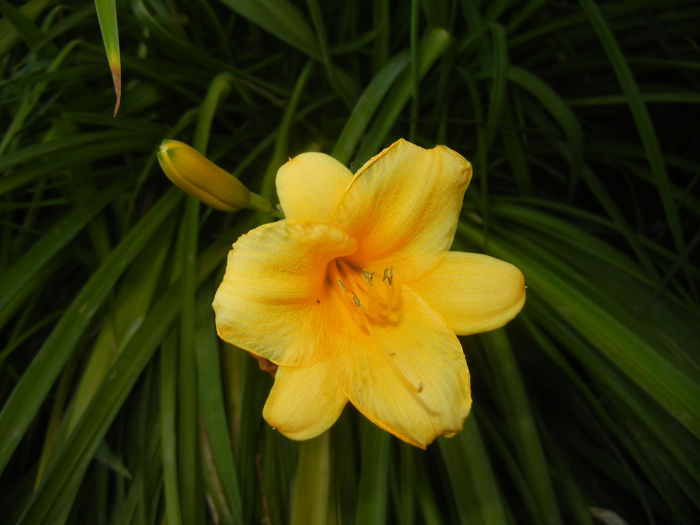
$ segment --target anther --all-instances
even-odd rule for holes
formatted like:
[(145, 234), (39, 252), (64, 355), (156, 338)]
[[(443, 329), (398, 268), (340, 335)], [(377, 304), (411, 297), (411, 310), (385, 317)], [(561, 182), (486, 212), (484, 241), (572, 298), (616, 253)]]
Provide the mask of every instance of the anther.
[(390, 286), (392, 283), (394, 275), (393, 271), (393, 267), (388, 267), (384, 269), (383, 274), (383, 282), (387, 282)]
[(355, 306), (359, 308), (361, 305), (359, 298), (355, 295), (353, 293), (352, 299), (353, 297), (353, 301), (355, 305)]
[(337, 282), (343, 290), (347, 292), (348, 291), (345, 285), (341, 279), (337, 278), (336, 280)]
[(366, 270), (362, 270), (362, 272), (363, 276), (368, 283), (371, 284), (373, 280), (374, 274), (374, 272), (370, 272)]

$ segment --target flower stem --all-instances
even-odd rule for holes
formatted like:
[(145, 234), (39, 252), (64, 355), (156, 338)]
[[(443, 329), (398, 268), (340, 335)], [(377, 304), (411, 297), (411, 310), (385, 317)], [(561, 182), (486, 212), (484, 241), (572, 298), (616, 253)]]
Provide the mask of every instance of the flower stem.
[(247, 207), (252, 210), (270, 215), (276, 218), (284, 218), (284, 215), (278, 210), (273, 207), (270, 201), (266, 198), (254, 192), (249, 192), (249, 201)]
[(330, 482), (330, 435), (328, 431), (311, 440), (300, 442), (299, 447), (300, 452), (293, 492), (292, 506), (291, 525), (325, 525), (328, 521), (329, 486)]

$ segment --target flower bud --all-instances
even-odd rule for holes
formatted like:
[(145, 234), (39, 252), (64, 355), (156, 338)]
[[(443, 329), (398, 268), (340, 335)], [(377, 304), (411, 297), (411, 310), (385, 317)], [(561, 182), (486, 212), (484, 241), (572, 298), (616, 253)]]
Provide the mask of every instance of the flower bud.
[(248, 207), (250, 199), (250, 192), (238, 179), (209, 160), (189, 145), (175, 140), (166, 140), (161, 143), (158, 155), (160, 165), (167, 177), (176, 185), (184, 191), (211, 207), (224, 211), (232, 212)]

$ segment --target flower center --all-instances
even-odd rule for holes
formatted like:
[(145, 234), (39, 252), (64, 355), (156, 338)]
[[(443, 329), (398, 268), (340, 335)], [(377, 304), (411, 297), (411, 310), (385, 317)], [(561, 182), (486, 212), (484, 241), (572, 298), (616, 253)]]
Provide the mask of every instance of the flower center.
[(342, 259), (336, 259), (329, 264), (328, 271), (328, 280), (331, 286), (337, 288), (341, 295), (346, 298), (348, 307), (351, 309), (353, 317), (361, 328), (366, 331), (387, 355), (391, 367), (405, 385), (416, 393), (422, 392), (423, 387), (422, 383), (415, 385), (404, 375), (396, 362), (396, 353), (382, 344), (384, 337), (375, 337), (375, 330), (381, 329), (381, 325), (391, 324), (396, 326), (401, 320), (400, 303), (401, 299), (400, 289), (394, 278), (394, 272), (393, 267), (388, 267), (383, 270), (381, 277), (377, 273), (366, 270), (359, 270)]
[(337, 259), (329, 264), (328, 276), (331, 286), (337, 287), (353, 308), (357, 314), (355, 316), (361, 326), (367, 328), (367, 322), (381, 324), (385, 323), (394, 324), (400, 321), (399, 310), (400, 295), (398, 287), (394, 282), (394, 271), (392, 267), (384, 268), (381, 278), (376, 274), (367, 270), (359, 270), (341, 259)]

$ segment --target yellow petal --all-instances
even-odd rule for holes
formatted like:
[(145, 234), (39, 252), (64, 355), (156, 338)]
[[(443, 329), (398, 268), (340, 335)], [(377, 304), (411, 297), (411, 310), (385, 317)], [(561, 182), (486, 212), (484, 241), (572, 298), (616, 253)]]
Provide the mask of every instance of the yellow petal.
[(313, 223), (286, 220), (261, 226), (238, 239), (229, 254), (226, 273), (213, 301), (216, 318), (217, 331), (222, 339), (280, 365), (300, 365), (320, 360), (326, 345), (319, 327), (323, 326), (325, 311), (326, 265), (333, 258), (351, 253), (357, 244), (341, 230), (329, 224)]
[(343, 390), (352, 404), (375, 424), (411, 444), (424, 448), (438, 436), (451, 435), (460, 431), (471, 407), (469, 373), (460, 343), (439, 315), (435, 312), (416, 294), (404, 286), (401, 291), (401, 316), (399, 322), (369, 323), (366, 332), (356, 331), (354, 340), (348, 348), (339, 349), (337, 357), (341, 373)]
[(276, 181), (277, 191), (282, 209), (288, 219), (307, 220), (321, 222), (327, 222), (349, 184), (352, 179), (352, 173), (342, 164), (331, 156), (322, 153), (308, 152), (299, 155), (285, 163), (278, 171)]
[(183, 190), (209, 206), (224, 211), (234, 211), (247, 207), (250, 200), (250, 194), (248, 190), (238, 179), (209, 160), (189, 145), (175, 140), (166, 140), (161, 143), (158, 155), (158, 160), (165, 174), (172, 182)]
[(328, 429), (336, 421), (347, 401), (339, 385), (333, 361), (323, 360), (312, 365), (303, 367), (280, 367), (277, 371), (274, 385), (269, 395), (263, 411), (263, 416), (270, 425), (291, 439), (302, 440), (313, 438)]
[(525, 287), (524, 278), (520, 270), (511, 264), (482, 254), (455, 252), (450, 252), (443, 262), (427, 275), (418, 281), (410, 283), (409, 286), (440, 314), (455, 333), (463, 335), (481, 332), (499, 328), (512, 319), (521, 309), (525, 300)]
[(357, 173), (339, 205), (333, 221), (359, 242), (358, 250), (349, 260), (358, 267), (381, 271), (385, 267), (394, 266), (399, 279), (415, 280), (436, 264), (452, 242), (464, 193), (471, 177), (471, 164), (448, 147), (440, 146), (427, 150), (400, 139), (366, 163)]

